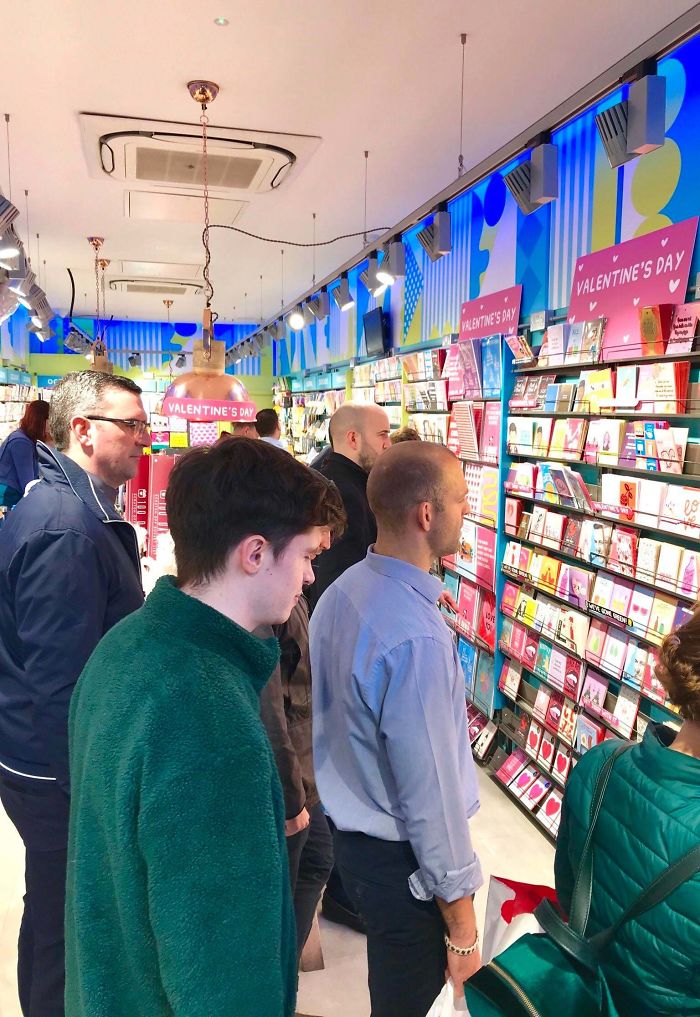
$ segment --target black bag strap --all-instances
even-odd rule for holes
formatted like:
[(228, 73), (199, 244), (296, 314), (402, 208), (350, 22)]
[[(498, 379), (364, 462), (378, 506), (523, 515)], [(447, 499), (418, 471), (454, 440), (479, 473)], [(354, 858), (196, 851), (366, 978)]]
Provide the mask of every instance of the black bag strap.
[(658, 877), (651, 883), (621, 915), (612, 926), (591, 938), (590, 943), (598, 951), (602, 950), (614, 937), (622, 925), (632, 920), (661, 903), (677, 889), (700, 871), (700, 845), (698, 845), (660, 873)]
[(584, 937), (590, 911), (593, 882), (593, 839), (604, 797), (612, 771), (618, 758), (632, 747), (632, 743), (626, 743), (616, 748), (601, 767), (595, 785), (591, 803), (589, 828), (580, 861), (571, 901), (569, 916), (569, 927), (580, 937)]

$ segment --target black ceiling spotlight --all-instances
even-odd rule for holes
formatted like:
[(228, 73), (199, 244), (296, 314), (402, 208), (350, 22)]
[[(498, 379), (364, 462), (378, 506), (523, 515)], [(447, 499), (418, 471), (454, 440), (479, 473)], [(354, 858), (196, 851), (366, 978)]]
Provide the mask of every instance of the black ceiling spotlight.
[(129, 364), (132, 368), (141, 366), (141, 356), (139, 352), (135, 352), (129, 355), (128, 360)]
[(340, 284), (331, 291), (334, 300), (338, 308), (342, 311), (347, 310), (355, 305), (355, 301), (350, 291), (347, 273), (341, 273)]
[(452, 251), (451, 228), (451, 219), (450, 214), (445, 203), (441, 203), (435, 211), (432, 222), (423, 228), (416, 234), (416, 238), (428, 255), (433, 263)]
[(523, 214), (529, 215), (545, 204), (557, 199), (559, 195), (558, 150), (551, 142), (550, 135), (541, 135), (532, 143), (531, 158), (521, 163), (504, 176), (504, 182)]
[(666, 92), (666, 78), (658, 74), (656, 61), (651, 60), (638, 65), (631, 73), (632, 82), (629, 87), (628, 98), (595, 116), (596, 126), (612, 169), (616, 168), (633, 159), (663, 146), (665, 142)]

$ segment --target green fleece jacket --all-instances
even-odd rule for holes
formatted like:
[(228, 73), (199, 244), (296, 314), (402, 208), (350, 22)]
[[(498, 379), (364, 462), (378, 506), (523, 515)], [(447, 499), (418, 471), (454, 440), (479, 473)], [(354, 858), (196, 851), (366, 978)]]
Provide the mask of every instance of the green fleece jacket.
[(279, 660), (276, 641), (258, 639), (217, 612), (179, 591), (169, 577), (160, 580), (144, 607), (114, 627), (100, 643), (84, 669), (72, 697), (69, 728), (72, 789), (66, 912), (66, 1015), (76, 1017), (292, 1017), (296, 988), (296, 943), (284, 830), (284, 803), (271, 748), (259, 718), (259, 693)]

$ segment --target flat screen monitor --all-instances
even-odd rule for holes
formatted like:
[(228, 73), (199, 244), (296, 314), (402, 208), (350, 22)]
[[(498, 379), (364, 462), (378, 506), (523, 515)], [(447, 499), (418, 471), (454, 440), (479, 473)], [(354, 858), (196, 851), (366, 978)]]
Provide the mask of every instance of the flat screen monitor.
[(363, 315), (363, 322), (367, 357), (383, 356), (390, 347), (390, 331), (388, 318), (380, 308), (376, 308)]

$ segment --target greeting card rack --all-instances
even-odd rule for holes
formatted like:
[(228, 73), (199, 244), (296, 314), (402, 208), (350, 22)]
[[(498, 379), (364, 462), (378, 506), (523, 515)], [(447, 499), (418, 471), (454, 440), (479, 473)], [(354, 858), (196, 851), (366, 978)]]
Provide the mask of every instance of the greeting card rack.
[[(504, 446), (504, 551), (501, 562), (499, 649), (504, 660), (497, 682), (506, 702), (499, 716), (497, 747), (491, 762), (492, 777), (553, 837), (557, 834), (564, 782), (581, 754), (607, 738), (641, 738), (649, 722), (680, 723), (654, 673), (659, 646), (666, 635), (687, 619), (697, 600), (700, 577), (700, 354), (694, 350), (694, 333), (675, 347), (667, 335), (657, 336), (652, 350), (642, 338), (642, 356), (625, 357), (625, 349), (607, 345), (605, 361), (599, 362), (601, 346), (594, 344), (589, 356), (566, 356), (568, 326), (555, 326), (564, 330), (564, 341), (557, 335), (554, 357), (545, 337), (530, 363), (514, 365), (507, 403)], [(602, 336), (605, 322), (589, 323)]]

